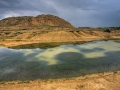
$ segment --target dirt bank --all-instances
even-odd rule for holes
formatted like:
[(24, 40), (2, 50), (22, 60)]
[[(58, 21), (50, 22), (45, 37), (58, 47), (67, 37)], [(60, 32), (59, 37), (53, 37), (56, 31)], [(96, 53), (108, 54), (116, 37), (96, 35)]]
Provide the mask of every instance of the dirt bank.
[[(48, 42), (46, 43), (53, 42), (78, 42), (98, 40), (113, 39), (120, 39), (120, 31), (113, 31), (110, 33), (105, 32), (98, 30), (86, 30), (82, 31), (83, 30), (79, 31), (49, 31), (51, 32), (46, 31), (42, 32), (43, 31), (31, 31), (27, 32), (29, 31), (22, 32), (19, 34), (15, 35), (14, 34), (15, 34), (15, 30), (14, 33), (13, 32), (9, 32), (9, 34), (5, 35), (3, 35), (7, 32), (0, 33), (4, 36), (1, 36), (0, 42), (0, 46), (4, 46), (7, 47), (21, 45), (25, 44), (38, 43), (43, 43)], [(12, 35), (11, 37), (10, 35), (11, 35)], [(14, 38), (13, 36), (14, 35)]]

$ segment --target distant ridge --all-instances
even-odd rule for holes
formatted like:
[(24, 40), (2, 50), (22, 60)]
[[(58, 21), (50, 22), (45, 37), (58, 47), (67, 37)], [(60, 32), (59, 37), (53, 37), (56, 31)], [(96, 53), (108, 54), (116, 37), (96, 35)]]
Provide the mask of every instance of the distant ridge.
[(70, 27), (71, 28), (75, 26), (73, 26), (68, 22), (61, 18), (60, 18), (57, 16), (52, 15), (48, 14), (47, 15), (41, 14), (43, 15), (39, 15), (35, 17), (31, 16), (27, 16), (15, 17), (11, 17), (0, 20), (0, 26), (4, 27), (11, 26), (24, 26), (22, 27), (29, 26), (51, 26), (66, 27)]

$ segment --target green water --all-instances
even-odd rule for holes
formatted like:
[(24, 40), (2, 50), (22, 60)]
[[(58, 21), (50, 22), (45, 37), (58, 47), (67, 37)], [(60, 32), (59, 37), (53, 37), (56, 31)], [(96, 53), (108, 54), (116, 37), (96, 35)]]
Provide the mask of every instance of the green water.
[(120, 70), (120, 43), (117, 43), (113, 41), (96, 41), (88, 43), (87, 43), (79, 45), (80, 44), (74, 45), (71, 44), (67, 45), (62, 45), (58, 47), (46, 49), (42, 49), (38, 48), (34, 49), (10, 49), (2, 47), (0, 47), (0, 80), (31, 80), (40, 79), (59, 78), (67, 78), (79, 76), (88, 74), (97, 73), (103, 72), (116, 71)]

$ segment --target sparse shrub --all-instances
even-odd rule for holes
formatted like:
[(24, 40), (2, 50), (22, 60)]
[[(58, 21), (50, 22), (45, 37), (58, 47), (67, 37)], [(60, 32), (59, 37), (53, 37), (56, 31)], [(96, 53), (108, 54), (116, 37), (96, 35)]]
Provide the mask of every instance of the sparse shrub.
[(3, 81), (1, 82), (0, 83), (1, 85), (2, 83), (2, 85), (6, 83)]
[(22, 40), (18, 39), (16, 41), (18, 42)]
[(5, 39), (2, 39), (2, 41), (5, 41)]
[(21, 81), (19, 82), (18, 83), (18, 84), (22, 84), (26, 83), (26, 84), (31, 82), (29, 81)]
[(112, 31), (108, 28), (103, 31), (106, 32), (110, 33)]
[(0, 46), (6, 46), (4, 44), (0, 44)]

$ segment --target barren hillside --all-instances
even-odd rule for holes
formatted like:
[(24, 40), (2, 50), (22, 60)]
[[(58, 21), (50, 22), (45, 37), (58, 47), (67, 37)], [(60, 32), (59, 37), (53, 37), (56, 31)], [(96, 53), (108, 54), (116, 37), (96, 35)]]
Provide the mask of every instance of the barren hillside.
[(59, 16), (54, 16), (49, 14), (47, 15), (39, 15), (35, 17), (31, 16), (16, 17), (12, 17), (6, 18), (0, 21), (0, 25), (1, 27), (5, 27), (16, 26), (23, 27), (30, 26), (28, 27), (35, 26), (51, 26), (66, 27), (73, 27), (70, 23), (61, 18), (57, 17)]
[(77, 31), (73, 30), (73, 31), (63, 29), (62, 31), (59, 27), (58, 30), (54, 30), (50, 31), (46, 30), (47, 31), (43, 30), (45, 31), (37, 30), (25, 30), (17, 31), (19, 30), (15, 31), (17, 30), (11, 31), (1, 31), (0, 36), (0, 45), (2, 46), (6, 46), (6, 47), (19, 45), (24, 44), (38, 43), (47, 42), (68, 42), (89, 41), (97, 40), (112, 39), (119, 39), (120, 37), (120, 31), (116, 30), (117, 31), (113, 31), (110, 33), (105, 32), (98, 30), (83, 30)]
[(0, 21), (0, 46), (6, 46), (6, 47), (19, 45), (24, 44), (38, 43), (47, 42), (68, 42), (85, 41), (99, 40), (108, 39), (119, 39), (120, 37), (120, 30), (111, 30), (111, 32), (107, 32), (101, 29), (95, 28), (76, 28), (73, 26), (68, 22), (61, 18), (60, 18), (57, 16), (49, 15), (50, 14), (46, 15), (39, 15), (35, 17), (31, 16), (16, 17), (12, 17), (6, 18)]

